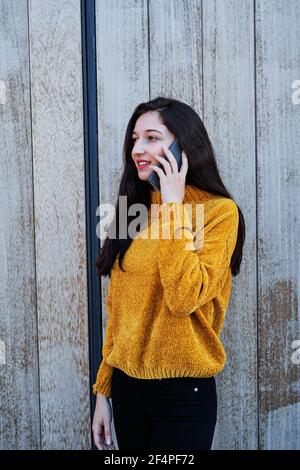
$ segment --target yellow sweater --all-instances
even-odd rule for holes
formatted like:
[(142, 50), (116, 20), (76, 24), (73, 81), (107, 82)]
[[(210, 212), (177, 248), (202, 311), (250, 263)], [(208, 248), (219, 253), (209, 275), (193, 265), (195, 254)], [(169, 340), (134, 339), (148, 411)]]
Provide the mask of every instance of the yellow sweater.
[[(151, 191), (152, 206), (149, 210), (148, 217), (149, 224), (134, 238), (123, 259), (123, 266), (126, 272), (121, 271), (116, 258), (110, 277), (106, 302), (108, 317), (105, 339), (102, 350), (103, 359), (98, 370), (96, 382), (93, 386), (93, 394), (99, 392), (107, 397), (111, 397), (111, 378), (114, 367), (121, 369), (130, 376), (143, 379), (178, 377), (209, 377), (218, 373), (224, 368), (226, 361), (226, 353), (219, 338), (230, 297), (232, 282), (230, 260), (236, 243), (239, 217), (236, 203), (231, 199), (209, 193), (190, 185), (186, 185), (183, 203), (174, 202), (162, 203), (160, 192)], [(171, 227), (170, 236), (162, 234), (161, 230), (167, 223)], [(181, 226), (186, 227), (180, 239), (173, 229)], [(155, 239), (150, 229), (156, 225), (160, 230)], [(192, 212), (188, 210), (186, 204), (191, 204)], [(201, 212), (204, 223), (201, 228)], [(171, 222), (166, 217), (170, 212)]]

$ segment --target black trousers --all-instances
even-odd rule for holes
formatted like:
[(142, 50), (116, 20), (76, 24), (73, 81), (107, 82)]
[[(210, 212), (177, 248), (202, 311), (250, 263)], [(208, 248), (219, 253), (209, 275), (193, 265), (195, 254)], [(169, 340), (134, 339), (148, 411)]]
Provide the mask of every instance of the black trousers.
[(119, 450), (210, 450), (212, 443), (217, 416), (217, 402), (216, 383), (214, 377), (206, 378), (181, 377), (177, 378), (153, 379), (139, 379), (129, 376), (119, 369), (114, 367), (111, 388), (111, 394), (113, 417)]

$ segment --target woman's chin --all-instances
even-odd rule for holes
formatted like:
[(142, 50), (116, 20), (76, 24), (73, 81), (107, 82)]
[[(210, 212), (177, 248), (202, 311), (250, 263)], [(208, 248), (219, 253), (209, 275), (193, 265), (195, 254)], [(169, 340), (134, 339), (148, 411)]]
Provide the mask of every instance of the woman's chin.
[(142, 172), (140, 171), (139, 170), (138, 175), (141, 180), (147, 180), (150, 175), (153, 171), (153, 170), (151, 171), (146, 171)]

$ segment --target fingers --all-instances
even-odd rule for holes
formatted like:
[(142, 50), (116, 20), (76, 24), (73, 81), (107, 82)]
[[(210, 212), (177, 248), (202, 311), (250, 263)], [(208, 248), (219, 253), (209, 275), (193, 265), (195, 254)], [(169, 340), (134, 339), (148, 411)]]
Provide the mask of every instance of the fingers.
[(93, 433), (94, 441), (95, 445), (98, 450), (102, 450), (102, 440), (101, 438), (102, 426), (99, 422), (99, 424), (93, 427)]
[(164, 178), (162, 177), (166, 176), (162, 169), (160, 168), (156, 165), (149, 164), (149, 167), (153, 170), (158, 173), (159, 177), (160, 178)]
[(111, 433), (111, 429), (110, 422), (108, 419), (104, 419), (103, 424), (101, 436), (100, 436), (102, 448), (106, 450), (115, 450), (114, 444), (112, 440)]
[(112, 440), (111, 433), (111, 425), (110, 427), (111, 419), (111, 413), (110, 406), (104, 406), (104, 409), (100, 408), (96, 406), (93, 422), (92, 428), (94, 441), (95, 445), (98, 450), (115, 450), (114, 444)]
[(108, 420), (104, 420), (104, 435), (105, 441), (108, 446), (110, 446), (112, 442), (111, 434), (111, 430), (109, 421)]
[(153, 156), (161, 163), (165, 170), (167, 176), (172, 174), (171, 166), (169, 161), (168, 161), (163, 157), (156, 154)]
[(110, 445), (108, 445), (108, 439), (109, 433), (107, 433), (107, 437), (105, 437), (105, 434), (104, 425), (103, 425), (99, 423), (98, 425), (94, 426), (93, 431), (94, 442), (97, 449), (100, 450), (114, 450), (114, 444), (111, 438), (110, 442)]
[(106, 440), (103, 434), (99, 435), (99, 434), (94, 435), (94, 441), (95, 445), (98, 450), (115, 450), (114, 444), (112, 440), (111, 443), (112, 444), (108, 445)]
[(162, 145), (163, 149), (165, 153), (168, 158), (168, 160), (167, 160), (163, 157), (156, 155), (154, 155), (157, 160), (161, 163), (166, 171), (166, 174), (169, 175), (173, 173), (177, 173), (179, 172), (180, 174), (185, 176), (187, 172), (188, 168), (188, 164), (187, 157), (183, 150), (182, 155), (182, 163), (180, 171), (178, 169), (178, 164), (176, 159), (172, 153), (166, 145)]
[(101, 434), (100, 439), (101, 450), (112, 450), (116, 449), (114, 447), (114, 442), (113, 444), (112, 440), (110, 445), (108, 445), (104, 435), (102, 435)]
[[(188, 160), (186, 155), (183, 150), (182, 155), (182, 163), (180, 171), (178, 172), (178, 164), (175, 158), (170, 150), (164, 145), (163, 146), (164, 150), (168, 153), (168, 157), (171, 161), (169, 162), (164, 158), (155, 154), (155, 158), (158, 159), (161, 164), (162, 164), (166, 171), (166, 175), (168, 176), (172, 174), (171, 169), (172, 166), (173, 172), (181, 174), (182, 176), (186, 176), (188, 169)], [(164, 173), (158, 166), (154, 165), (149, 165), (150, 167), (156, 171), (160, 175), (158, 176), (164, 175)], [(175, 167), (175, 172), (174, 170)]]
[(173, 173), (178, 173), (178, 165), (177, 161), (172, 153), (167, 146), (163, 144), (162, 146), (165, 154), (167, 155), (169, 162), (169, 164), (172, 169)]
[(185, 177), (187, 173), (188, 169), (188, 160), (186, 155), (183, 151), (182, 154), (182, 163), (181, 168), (179, 172), (183, 177)]

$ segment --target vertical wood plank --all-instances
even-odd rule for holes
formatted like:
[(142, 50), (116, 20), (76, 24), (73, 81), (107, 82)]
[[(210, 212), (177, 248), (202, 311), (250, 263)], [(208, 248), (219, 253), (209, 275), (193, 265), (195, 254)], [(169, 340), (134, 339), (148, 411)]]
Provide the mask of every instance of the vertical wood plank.
[(203, 28), (204, 120), (216, 151), (218, 164), (223, 180), (244, 214), (246, 226), (246, 237), (240, 274), (233, 278), (232, 292), (221, 337), (227, 352), (227, 363), (217, 381), (219, 402), (218, 421), (214, 442), (214, 448), (223, 449), (257, 449), (257, 299), (256, 276), (256, 207), (255, 142), (255, 88), (254, 65), (254, 5), (252, 0), (212, 0), (203, 2)]
[[(143, 0), (102, 0), (96, 3), (97, 70), (98, 117), (99, 155), (99, 183), (100, 203), (108, 203), (115, 204), (123, 167), (122, 147), (127, 123), (137, 103), (149, 100), (148, 90), (149, 86), (148, 77), (148, 53), (147, 2)], [(103, 339), (105, 336), (107, 316), (105, 304), (107, 294), (108, 278), (101, 278), (102, 286)], [(113, 440), (117, 444), (114, 426), (113, 427)]]
[(176, 98), (186, 102), (194, 107), (197, 112), (202, 116), (202, 45), (201, 0), (187, 0), (183, 2), (179, 0), (170, 1), (166, 0), (150, 0), (149, 5), (149, 24), (150, 52), (149, 59), (151, 100), (159, 95)]
[(292, 102), (292, 82), (299, 80), (300, 48), (300, 30), (299, 26), (300, 4), (298, 0), (272, 0), (266, 1), (256, 0), (256, 9), (257, 139), (258, 175), (258, 237), (259, 325), (260, 352), (259, 361), (260, 421), (260, 449), (300, 449), (300, 367), (292, 362), (292, 342), (300, 339), (298, 294), (299, 288), (299, 253), (300, 215), (299, 211), (300, 189), (299, 156), (300, 128), (300, 105)]
[(29, 0), (29, 8), (32, 99), (33, 151), (36, 235), (37, 300), (39, 327), (42, 449), (87, 449), (91, 447), (90, 424), (90, 409), (86, 267), (85, 212), (85, 196), (83, 126), (82, 75), (80, 0), (55, 0), (51, 1)]
[(0, 359), (0, 449), (39, 449), (40, 443), (39, 394), (36, 305), (35, 292), (35, 272), (32, 161), (31, 149), (29, 64), (27, 6), (27, 0), (0, 0), (0, 69), (1, 91), (0, 109), (1, 135), (0, 158), (0, 338), (2, 355)]

